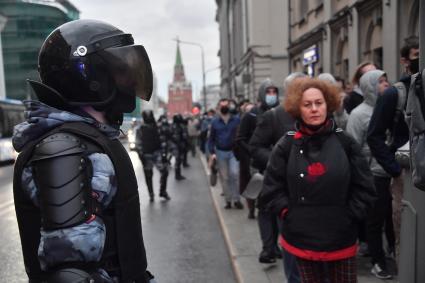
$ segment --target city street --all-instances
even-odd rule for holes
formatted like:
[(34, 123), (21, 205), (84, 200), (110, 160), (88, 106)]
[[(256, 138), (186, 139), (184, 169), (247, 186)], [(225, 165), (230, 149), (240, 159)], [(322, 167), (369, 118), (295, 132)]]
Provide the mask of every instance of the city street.
[[(134, 165), (140, 189), (142, 224), (145, 244), (147, 252), (149, 269), (161, 283), (194, 282), (235, 282), (232, 267), (212, 201), (206, 177), (200, 160), (189, 158), (190, 167), (182, 172), (188, 179), (178, 182), (174, 181), (174, 173), (170, 172), (168, 184), (171, 201), (167, 202), (161, 200), (157, 197), (154, 203), (149, 203), (141, 164), (135, 152), (130, 152), (130, 156)], [(0, 225), (2, 229), (0, 233), (0, 256), (1, 260), (0, 269), (0, 282), (27, 282), (22, 259), (18, 229), (14, 210), (12, 190), (12, 183), (13, 165), (0, 166)], [(154, 177), (154, 183), (156, 195), (158, 194), (159, 180), (159, 174), (155, 170)]]

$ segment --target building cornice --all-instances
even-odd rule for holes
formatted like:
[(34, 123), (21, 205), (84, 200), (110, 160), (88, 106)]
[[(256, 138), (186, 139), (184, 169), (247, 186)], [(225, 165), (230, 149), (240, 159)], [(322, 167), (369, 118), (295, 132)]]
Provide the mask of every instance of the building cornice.
[(288, 51), (291, 55), (300, 53), (301, 51), (318, 42), (321, 41), (324, 35), (322, 34), (327, 31), (325, 31), (325, 23), (324, 25), (323, 23), (318, 26), (312, 30), (308, 32), (296, 40), (292, 42), (288, 48)]

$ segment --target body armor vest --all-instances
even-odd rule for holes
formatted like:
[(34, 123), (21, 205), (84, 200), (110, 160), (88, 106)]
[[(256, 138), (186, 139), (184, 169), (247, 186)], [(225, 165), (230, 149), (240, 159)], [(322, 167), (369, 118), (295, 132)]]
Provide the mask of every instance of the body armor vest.
[(40, 239), (41, 216), (40, 211), (25, 194), (22, 188), (22, 171), (32, 157), (34, 148), (43, 138), (56, 133), (72, 133), (89, 142), (97, 145), (108, 155), (114, 165), (117, 181), (117, 192), (111, 204), (102, 213), (107, 232), (103, 255), (99, 266), (105, 269), (110, 275), (119, 277), (121, 282), (147, 282), (146, 273), (147, 262), (142, 233), (139, 198), (137, 182), (131, 161), (126, 151), (118, 139), (112, 140), (92, 126), (84, 123), (65, 123), (26, 145), (18, 157), (15, 164), (13, 186), (15, 207), (20, 234), (25, 266), (29, 278), (35, 282), (45, 280), (48, 274), (40, 269), (37, 252)]

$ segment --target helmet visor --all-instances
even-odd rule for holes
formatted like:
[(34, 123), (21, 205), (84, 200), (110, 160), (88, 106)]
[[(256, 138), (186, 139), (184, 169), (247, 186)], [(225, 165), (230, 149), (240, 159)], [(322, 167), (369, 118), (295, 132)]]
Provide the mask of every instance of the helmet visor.
[(105, 49), (103, 51), (102, 57), (106, 60), (109, 67), (110, 74), (112, 75), (119, 91), (127, 94), (134, 95), (147, 101), (149, 101), (152, 94), (153, 86), (153, 77), (152, 70), (149, 58), (143, 46), (139, 45), (131, 45), (129, 46), (113, 47)]

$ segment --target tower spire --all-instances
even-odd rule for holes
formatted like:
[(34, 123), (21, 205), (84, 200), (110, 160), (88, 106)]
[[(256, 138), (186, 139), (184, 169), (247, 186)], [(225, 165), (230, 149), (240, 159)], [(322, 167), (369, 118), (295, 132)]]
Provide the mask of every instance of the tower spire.
[(185, 78), (184, 67), (182, 63), (181, 53), (180, 51), (179, 40), (177, 36), (177, 38), (176, 59), (174, 69), (174, 82), (185, 82), (186, 80)]

